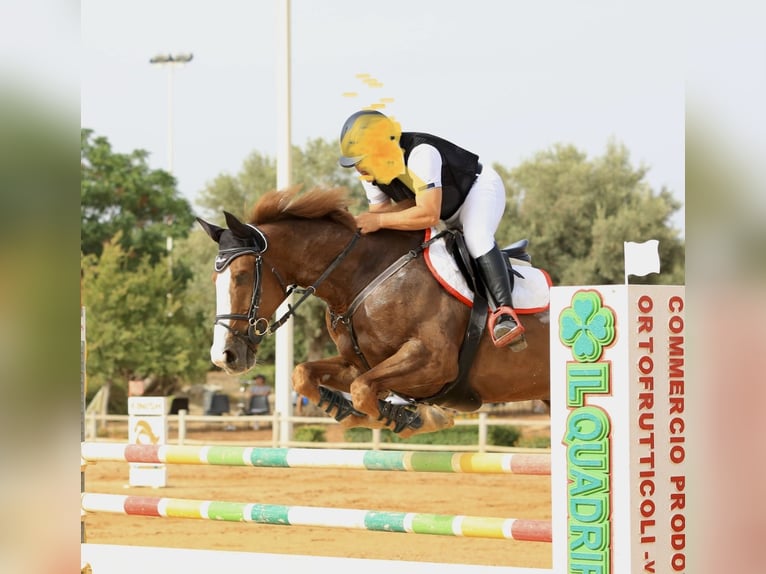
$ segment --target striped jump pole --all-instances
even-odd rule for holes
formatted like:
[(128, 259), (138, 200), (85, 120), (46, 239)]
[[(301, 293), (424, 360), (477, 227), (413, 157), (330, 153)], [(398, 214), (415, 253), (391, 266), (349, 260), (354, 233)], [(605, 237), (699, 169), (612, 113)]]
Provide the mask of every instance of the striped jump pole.
[(550, 475), (551, 470), (550, 455), (510, 453), (477, 453), (406, 451), (381, 451), (345, 449), (281, 448), (263, 448), (240, 446), (218, 446), (154, 445), (86, 442), (81, 444), (81, 455), (84, 462), (111, 461), (137, 463), (194, 464), (205, 465), (297, 468), (332, 468), (421, 472)]
[(347, 528), (372, 531), (410, 533), (539, 542), (552, 542), (552, 529), (550, 521), (526, 519), (500, 518), (403, 512), (395, 512), (299, 506), (290, 506), (254, 503), (215, 501), (127, 495), (83, 493), (81, 502), (82, 510), (92, 512), (171, 518), (184, 518), (281, 525)]

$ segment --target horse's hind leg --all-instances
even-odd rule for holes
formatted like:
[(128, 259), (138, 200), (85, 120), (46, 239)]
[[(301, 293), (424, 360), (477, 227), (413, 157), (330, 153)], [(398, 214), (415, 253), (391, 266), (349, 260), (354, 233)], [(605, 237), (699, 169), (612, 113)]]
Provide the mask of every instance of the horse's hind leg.
[(417, 434), (432, 432), (453, 426), (454, 422), (453, 415), (438, 406), (425, 404), (411, 405), (396, 405), (380, 400), (379, 396), (386, 396), (390, 391), (399, 392), (409, 396), (429, 396), (436, 393), (447, 380), (452, 380), (457, 373), (443, 372), (446, 367), (444, 362), (433, 361), (433, 355), (428, 347), (418, 340), (411, 340), (403, 344), (395, 354), (366, 372), (359, 375), (351, 384), (350, 388), (354, 406), (357, 411), (365, 413), (378, 424), (374, 428), (389, 428), (404, 438)]

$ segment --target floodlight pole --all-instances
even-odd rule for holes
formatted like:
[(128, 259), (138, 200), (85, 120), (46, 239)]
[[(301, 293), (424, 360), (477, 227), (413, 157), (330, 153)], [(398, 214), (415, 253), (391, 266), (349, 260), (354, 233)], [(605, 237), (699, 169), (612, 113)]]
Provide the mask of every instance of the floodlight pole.
[[(277, 12), (277, 134), (277, 189), (284, 191), (292, 185), (291, 162), (291, 105), (290, 0), (280, 0)], [(276, 331), (275, 366), (275, 412), (280, 415), (279, 430), (279, 438), (280, 446), (287, 446), (287, 442), (291, 440), (293, 425), (289, 417), (293, 415), (292, 402), (292, 373), (294, 365), (293, 350), (293, 321), (288, 321), (282, 328)], [(291, 298), (289, 297), (278, 309), (278, 316), (287, 311)]]
[[(148, 61), (153, 66), (159, 66), (168, 68), (168, 173), (173, 174), (173, 70), (178, 66), (184, 66), (193, 60), (195, 54), (189, 53), (182, 53), (178, 54), (158, 54)], [(165, 240), (165, 248), (168, 253), (168, 271), (172, 277), (173, 269), (173, 238), (169, 233)], [(171, 297), (170, 292), (167, 297)]]
[[(180, 53), (176, 54), (159, 54), (153, 57), (149, 60), (150, 64), (168, 68), (168, 101), (167, 148), (167, 154), (168, 172), (173, 176), (174, 161), (173, 130), (173, 104), (174, 100), (173, 93), (173, 80), (174, 68), (178, 66), (183, 66), (193, 59), (193, 53)], [(173, 239), (169, 232), (166, 238), (166, 250), (168, 254), (168, 271), (171, 280), (172, 278), (172, 261)], [(172, 298), (172, 294), (168, 292), (168, 299)]]
[(182, 66), (194, 59), (192, 53), (181, 53), (177, 54), (159, 54), (150, 59), (150, 64), (168, 68), (168, 121), (167, 138), (168, 172), (173, 173), (174, 154), (173, 143), (173, 84), (174, 68), (178, 66)]

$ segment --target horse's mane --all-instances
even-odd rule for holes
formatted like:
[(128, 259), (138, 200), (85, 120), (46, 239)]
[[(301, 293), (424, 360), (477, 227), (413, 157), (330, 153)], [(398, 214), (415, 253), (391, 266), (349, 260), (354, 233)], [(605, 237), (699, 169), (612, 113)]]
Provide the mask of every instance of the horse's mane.
[(264, 194), (257, 202), (252, 209), (248, 222), (255, 225), (296, 218), (303, 219), (315, 219), (326, 218), (336, 222), (352, 230), (357, 230), (357, 225), (355, 219), (348, 209), (350, 201), (348, 191), (344, 188), (333, 188), (329, 189), (317, 188), (301, 193), (299, 185), (283, 191), (271, 191)]

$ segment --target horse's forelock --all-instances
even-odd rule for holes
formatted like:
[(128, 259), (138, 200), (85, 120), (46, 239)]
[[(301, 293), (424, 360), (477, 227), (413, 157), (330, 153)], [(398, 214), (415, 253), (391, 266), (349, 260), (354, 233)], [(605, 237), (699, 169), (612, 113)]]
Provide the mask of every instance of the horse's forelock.
[(270, 191), (263, 195), (254, 206), (249, 219), (249, 223), (256, 225), (293, 218), (308, 219), (328, 218), (341, 224), (351, 229), (356, 229), (356, 223), (354, 217), (348, 210), (350, 201), (347, 190), (343, 188), (336, 188), (328, 189), (316, 188), (303, 193), (299, 193), (300, 187), (294, 187), (283, 191)]

